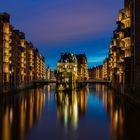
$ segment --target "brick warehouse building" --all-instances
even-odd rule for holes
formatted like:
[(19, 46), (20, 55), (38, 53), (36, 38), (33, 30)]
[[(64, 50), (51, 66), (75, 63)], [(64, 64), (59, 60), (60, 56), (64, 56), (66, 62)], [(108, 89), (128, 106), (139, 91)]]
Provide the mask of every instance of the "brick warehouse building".
[(25, 33), (20, 31), (21, 30), (15, 30), (13, 26), (11, 25), (10, 20), (10, 15), (7, 13), (0, 13), (0, 91), (3, 92), (8, 91), (15, 88), (23, 88), (27, 86), (32, 85), (35, 80), (42, 80), (46, 79), (46, 69), (44, 56), (39, 53), (38, 49), (35, 49), (32, 43), (27, 41), (25, 37)]
[[(139, 95), (140, 89), (140, 16), (139, 12), (140, 2), (139, 0), (124, 0), (124, 8), (120, 10), (119, 11), (117, 21), (116, 20), (117, 27), (113, 32), (113, 36), (111, 40), (109, 51), (108, 59), (108, 63), (106, 64), (109, 66), (104, 67), (104, 71), (108, 71), (108, 76), (106, 76), (111, 83), (112, 86), (119, 91), (123, 93), (130, 94), (131, 97), (138, 98), (140, 99), (140, 93)], [(95, 73), (97, 69), (93, 68), (94, 69), (90, 69), (90, 73), (94, 72)], [(96, 77), (92, 75), (90, 75), (94, 78)], [(104, 63), (103, 66), (105, 65)]]

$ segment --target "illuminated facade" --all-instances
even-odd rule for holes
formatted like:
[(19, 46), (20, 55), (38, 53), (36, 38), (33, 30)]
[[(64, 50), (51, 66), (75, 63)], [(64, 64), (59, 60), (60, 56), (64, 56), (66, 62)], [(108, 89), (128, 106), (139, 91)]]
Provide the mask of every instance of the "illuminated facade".
[(8, 85), (10, 82), (10, 65), (11, 61), (10, 60), (11, 54), (10, 50), (11, 52), (11, 47), (10, 45), (11, 41), (10, 37), (11, 33), (11, 26), (9, 21), (10, 17), (7, 13), (2, 13), (4, 14), (0, 14), (0, 39), (1, 37), (0, 42), (0, 83), (3, 87), (3, 85)]
[(27, 51), (26, 57), (27, 55), (26, 61), (27, 59), (26, 67), (27, 65), (27, 80), (29, 83), (33, 81), (34, 79), (34, 50), (33, 45), (34, 44), (30, 43), (27, 42), (26, 53)]
[(78, 54), (76, 55), (77, 61), (77, 68), (78, 76), (78, 80), (88, 80), (89, 77), (88, 72), (87, 58), (85, 54)]
[(59, 86), (58, 89), (64, 89), (62, 88), (67, 89), (67, 88), (69, 89), (74, 88), (76, 87), (76, 83), (78, 79), (77, 66), (77, 59), (75, 55), (70, 53), (64, 53), (66, 54), (61, 54), (61, 57), (57, 64), (57, 82)]
[[(79, 82), (77, 81), (88, 80), (89, 77), (88, 72), (87, 58), (85, 54), (77, 54), (65, 53), (61, 55), (61, 59), (58, 61), (57, 66), (57, 82), (60, 86), (60, 90), (63, 86), (62, 85), (66, 85), (63, 87), (68, 88), (75, 88), (78, 86), (75, 84)], [(63, 84), (61, 85), (62, 82)]]
[(91, 69), (88, 69), (89, 77), (89, 79), (95, 79), (95, 73), (93, 68), (89, 68)]
[(20, 54), (20, 84), (23, 85), (26, 83), (26, 79), (27, 75), (26, 70), (27, 69), (26, 66), (26, 47), (25, 34), (23, 32), (19, 32), (20, 42), (19, 46), (20, 44), (20, 51), (21, 49)]
[(47, 75), (46, 77), (46, 69), (44, 56), (39, 53), (38, 49), (35, 49), (34, 54), (35, 59), (34, 57), (35, 68), (34, 66), (35, 74), (34, 72), (35, 76), (35, 80), (42, 80), (46, 79)]
[(1, 91), (9, 90), (9, 89), (28, 86), (33, 83), (34, 80), (41, 80), (46, 79), (46, 69), (44, 56), (41, 55), (38, 51), (39, 50), (34, 49), (33, 44), (26, 41), (24, 33), (18, 30), (16, 30), (11, 26), (10, 21), (10, 15), (6, 13), (2, 13), (1, 15), (0, 13), (0, 87)]
[(110, 59), (106, 58), (103, 63), (102, 70), (102, 79), (105, 80), (109, 81), (109, 60)]
[(127, 6), (123, 9), (119, 11), (117, 22), (117, 28), (114, 32), (114, 35), (111, 42), (110, 47), (109, 55), (110, 57), (110, 74), (111, 82), (117, 84), (121, 85), (122, 86), (130, 83), (127, 82), (130, 82), (130, 79), (126, 79), (131, 77), (129, 76), (132, 75), (128, 72), (131, 72), (131, 67), (127, 68), (127, 66), (131, 66), (131, 25), (130, 12), (129, 5), (124, 5)]
[[(140, 50), (140, 17), (139, 12), (140, 2), (137, 0), (124, 0), (124, 8), (119, 11), (118, 16), (116, 23), (117, 23), (117, 28), (114, 30), (112, 39), (110, 45), (108, 58), (109, 58), (108, 62), (107, 63), (105, 59), (102, 69), (102, 77), (103, 81), (105, 79), (110, 81), (112, 86), (119, 91), (125, 93), (123, 92), (127, 91), (127, 93), (133, 93), (133, 91), (135, 96), (136, 94), (134, 93), (139, 93), (140, 89), (139, 82), (140, 84), (140, 54), (139, 56)], [(92, 74), (94, 79), (98, 77), (97, 75), (99, 75), (96, 68), (94, 70), (90, 69), (90, 76), (92, 72)], [(140, 98), (139, 94), (136, 96)], [(109, 65), (108, 69), (107, 65)]]
[(96, 69), (96, 75), (95, 76), (97, 77), (95, 78), (99, 80), (102, 79), (102, 65), (101, 65), (99, 66), (98, 66), (94, 69)]
[(57, 115), (58, 119), (62, 120), (66, 128), (69, 128), (69, 126), (73, 126), (71, 127), (75, 129), (78, 127), (78, 123), (79, 117), (80, 117), (85, 114), (85, 113), (87, 109), (87, 103), (88, 91), (86, 87), (83, 87), (85, 88), (77, 92), (76, 90), (72, 90), (71, 92), (65, 93), (64, 93), (60, 91), (56, 94), (57, 111)]
[(113, 86), (117, 86), (118, 89), (118, 87), (122, 90), (136, 91), (140, 91), (139, 85), (140, 77), (139, 70), (140, 72), (140, 59), (139, 54), (140, 50), (139, 48), (140, 40), (139, 35), (140, 37), (140, 20), (139, 11), (140, 2), (137, 0), (124, 0), (124, 8), (119, 11), (117, 22), (117, 28), (114, 32), (114, 33), (110, 46), (109, 56), (110, 70), (110, 79)]
[(51, 70), (49, 66), (48, 66), (46, 70), (46, 78), (47, 80), (51, 80)]
[(19, 45), (20, 43), (19, 30), (12, 30), (11, 43), (12, 50), (11, 51), (11, 82), (10, 82), (12, 86), (19, 86), (20, 82), (20, 76), (21, 78), (20, 73), (20, 58), (19, 60), (21, 52), (20, 45)]
[(103, 66), (101, 65), (94, 67), (90, 69), (89, 70), (89, 78), (93, 80), (102, 80), (103, 78), (102, 79), (103, 75), (103, 71), (101, 70), (103, 70)]
[(99, 79), (111, 81), (112, 85), (118, 87), (122, 88), (123, 87), (130, 84), (129, 82), (131, 81), (130, 79), (132, 70), (131, 67), (131, 49), (132, 44), (131, 40), (131, 21), (130, 16), (131, 18), (130, 5), (129, 0), (125, 0), (125, 8), (120, 10), (118, 16), (117, 23), (117, 27), (115, 31), (114, 29), (113, 36), (113, 37), (110, 44), (109, 54), (109, 58), (104, 60), (104, 62), (102, 66), (102, 79), (99, 75), (99, 69), (98, 67), (95, 69), (96, 77), (94, 78)]

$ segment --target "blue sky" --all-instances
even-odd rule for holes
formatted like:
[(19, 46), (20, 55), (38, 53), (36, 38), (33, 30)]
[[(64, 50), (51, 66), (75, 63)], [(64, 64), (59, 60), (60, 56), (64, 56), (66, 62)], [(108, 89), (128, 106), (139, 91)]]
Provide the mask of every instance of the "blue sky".
[(0, 12), (7, 12), (11, 14), (11, 22), (15, 28), (25, 32), (27, 40), (33, 42), (34, 46), (38, 48), (43, 55), (45, 55), (46, 60), (46, 64), (52, 66), (50, 67), (55, 68), (61, 52), (86, 53), (88, 59), (88, 63), (89, 67), (101, 64), (103, 60), (107, 55), (110, 41), (112, 36), (112, 33), (116, 26), (115, 22), (116, 22), (118, 11), (120, 9), (123, 7), (123, 0), (0, 0)]

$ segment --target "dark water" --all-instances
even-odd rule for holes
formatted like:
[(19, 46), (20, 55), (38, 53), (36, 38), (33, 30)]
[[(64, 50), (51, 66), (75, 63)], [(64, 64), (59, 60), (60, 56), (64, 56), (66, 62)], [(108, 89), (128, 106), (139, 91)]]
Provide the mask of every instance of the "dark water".
[(139, 140), (140, 130), (140, 111), (136, 107), (132, 105), (125, 99), (120, 96), (116, 96), (113, 91), (109, 89), (105, 86), (97, 85), (90, 85), (78, 91), (75, 91), (63, 93), (56, 93), (54, 85), (48, 85), (43, 87), (39, 87), (35, 89), (32, 89), (18, 93), (19, 94), (14, 93), (7, 96), (0, 96), (0, 140)]

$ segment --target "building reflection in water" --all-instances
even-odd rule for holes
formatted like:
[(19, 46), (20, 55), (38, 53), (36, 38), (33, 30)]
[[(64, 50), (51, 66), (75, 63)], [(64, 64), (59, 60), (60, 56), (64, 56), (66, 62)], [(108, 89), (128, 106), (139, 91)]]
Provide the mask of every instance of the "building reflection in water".
[(54, 96), (55, 95), (51, 94), (53, 90), (55, 92), (56, 85), (54, 84), (49, 84), (44, 86), (44, 90), (46, 94), (44, 95), (46, 95), (46, 99), (49, 104), (51, 102), (54, 101)]
[(87, 100), (88, 92), (87, 87), (84, 88), (78, 91), (74, 90), (67, 92), (60, 92), (60, 91), (57, 93), (56, 94), (57, 111), (57, 115), (58, 119), (62, 120), (63, 123), (64, 121), (65, 128), (72, 127), (74, 129), (76, 129), (78, 126), (78, 118), (83, 115), (85, 114), (87, 107)]
[(40, 117), (43, 111), (45, 103), (45, 98), (44, 89), (42, 88), (36, 88), (38, 89), (28, 90), (26, 94), (24, 90), (24, 93), (20, 93), (17, 95), (13, 95), (2, 97), (0, 97), (0, 133), (1, 131), (0, 138), (2, 140), (13, 140), (17, 139), (20, 140), (24, 140), (24, 137), (26, 133), (30, 131), (33, 126)]
[(110, 128), (113, 135), (114, 138), (115, 136), (115, 139), (121, 139), (123, 138), (124, 122), (124, 105), (123, 105), (121, 100), (120, 97), (115, 95), (111, 89), (107, 88), (107, 86), (98, 84), (96, 84), (96, 93), (99, 98), (102, 99), (103, 105), (104, 105), (105, 111), (107, 111), (109, 116), (110, 122)]
[[(98, 84), (94, 85), (88, 84), (90, 85), (79, 90), (74, 90), (70, 92), (61, 92), (55, 93), (55, 85), (47, 85), (43, 87), (39, 87), (35, 89), (24, 91), (20, 93), (6, 96), (0, 96), (0, 140), (23, 140), (27, 138), (29, 134), (37, 139), (41, 138), (35, 133), (44, 129), (45, 134), (42, 131), (41, 135), (45, 137), (47, 133), (46, 130), (50, 130), (47, 138), (45, 139), (50, 139), (49, 134), (57, 134), (59, 128), (62, 135), (64, 130), (65, 136), (77, 136), (79, 132), (79, 140), (84, 136), (88, 137), (89, 135), (94, 138), (99, 137), (104, 138), (107, 134), (109, 140), (136, 140), (139, 136), (140, 116), (140, 112), (124, 98), (120, 95), (115, 93), (111, 89), (104, 85), (100, 85)], [(40, 118), (44, 125), (36, 128), (36, 132), (33, 128)], [(84, 135), (82, 127), (87, 125), (88, 129), (84, 129)], [(100, 127), (100, 133), (94, 134), (99, 130), (95, 131)], [(43, 117), (47, 112), (47, 116)], [(103, 130), (107, 133), (102, 133)], [(99, 104), (97, 106), (97, 100)], [(56, 128), (54, 132), (53, 128)], [(93, 104), (90, 102), (95, 102)], [(95, 110), (95, 106), (96, 108), (96, 113)], [(99, 119), (96, 117), (99, 116)], [(43, 118), (48, 118), (46, 119), (42, 119)], [(57, 123), (60, 122), (60, 125)], [(52, 111), (49, 110), (52, 109)], [(83, 122), (84, 120), (84, 126)]]

